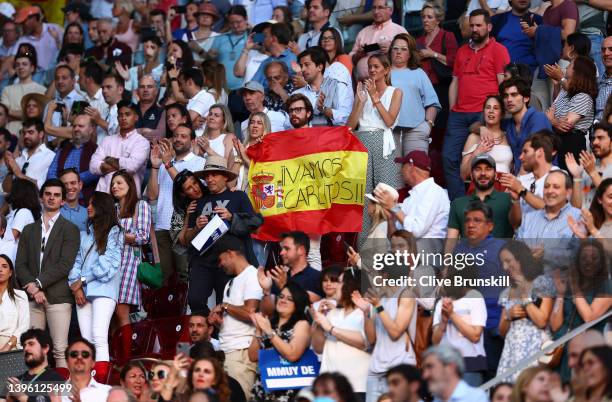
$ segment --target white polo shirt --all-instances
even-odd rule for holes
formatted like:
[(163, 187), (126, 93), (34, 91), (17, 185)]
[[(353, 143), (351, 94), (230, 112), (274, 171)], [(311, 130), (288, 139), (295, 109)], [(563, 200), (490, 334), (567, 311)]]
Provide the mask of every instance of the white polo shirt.
[(40, 144), (30, 157), (26, 149), (22, 151), (20, 156), (14, 160), (23, 172), (25, 164), (27, 163), (24, 174), (29, 177), (36, 180), (37, 187), (40, 188), (46, 179), (48, 170), (55, 156), (54, 152), (47, 148), (45, 144)]

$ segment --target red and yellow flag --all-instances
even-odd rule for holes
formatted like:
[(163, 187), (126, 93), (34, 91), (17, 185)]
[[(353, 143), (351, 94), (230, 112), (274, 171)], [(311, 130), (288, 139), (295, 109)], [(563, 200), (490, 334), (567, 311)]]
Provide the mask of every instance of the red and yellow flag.
[(263, 142), (249, 147), (247, 152), (251, 162), (249, 170), (250, 198), (254, 208), (264, 216), (264, 223), (255, 236), (261, 240), (278, 240), (279, 234), (286, 231), (297, 230), (312, 234), (324, 234), (330, 232), (361, 232), (366, 179), (368, 153), (364, 145), (345, 127), (318, 127), (284, 131), (267, 135)]

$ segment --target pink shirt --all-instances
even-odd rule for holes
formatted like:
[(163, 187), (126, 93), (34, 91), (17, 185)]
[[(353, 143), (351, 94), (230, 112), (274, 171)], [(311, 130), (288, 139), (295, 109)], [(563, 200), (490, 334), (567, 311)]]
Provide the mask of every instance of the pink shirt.
[[(362, 29), (358, 34), (350, 55), (352, 57), (362, 46), (377, 43), (389, 46), (395, 36), (400, 33), (407, 33), (406, 29), (402, 26), (394, 23), (390, 20), (389, 20), (379, 25), (370, 25)], [(367, 65), (368, 56), (375, 53), (373, 52), (358, 61), (356, 74), (357, 80), (363, 80), (368, 76)]]
[[(119, 134), (106, 136), (102, 141), (93, 155), (90, 164), (90, 171), (95, 174), (102, 175), (100, 167), (106, 157), (111, 157), (118, 158), (120, 169), (124, 169), (134, 177), (139, 197), (140, 195), (141, 184), (143, 179), (149, 154), (150, 146), (149, 141), (134, 130), (126, 134), (125, 137)], [(110, 184), (114, 171), (102, 176), (97, 184), (96, 191), (110, 192)]]

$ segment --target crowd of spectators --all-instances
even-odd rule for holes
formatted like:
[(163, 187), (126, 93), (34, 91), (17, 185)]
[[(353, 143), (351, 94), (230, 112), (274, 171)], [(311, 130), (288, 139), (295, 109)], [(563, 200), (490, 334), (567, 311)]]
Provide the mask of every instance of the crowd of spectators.
[[(306, 0), (196, 1), (168, 0), (73, 0), (65, 5), (63, 26), (48, 21), (41, 5), (0, 3), (0, 355), (22, 350), (27, 371), (8, 379), (3, 396), (10, 401), (238, 401), (398, 402), (439, 401), (612, 402), (612, 294), (612, 44), (607, 17), (612, 8), (610, 0), (430, 0)], [(346, 126), (368, 151), (362, 231), (333, 265), (326, 254), (334, 237), (349, 239), (348, 233), (320, 234), (293, 230), (276, 234), (279, 241), (263, 241), (254, 235), (266, 221), (249, 199), (249, 150), (274, 133), (291, 136), (294, 129)], [(294, 363), (313, 353), (321, 369), (310, 386), (289, 385), (270, 391), (260, 367), (266, 351), (275, 351), (283, 362)], [(180, 304), (172, 325), (187, 325), (189, 342), (163, 341), (151, 355), (132, 355), (139, 340), (138, 324), (156, 322), (153, 311), (164, 307)], [(387, 267), (384, 278), (436, 278), (420, 286), (365, 285), (373, 280), (370, 248), (374, 243), (384, 252), (441, 255), (445, 262), (410, 260)], [(148, 302), (156, 291), (141, 271), (142, 262), (158, 263), (162, 273), (161, 291), (182, 288), (180, 300)], [(192, 246), (193, 239), (215, 217), (230, 228), (212, 247), (201, 252)], [(31, 394), (34, 383), (70, 384), (69, 392)], [(459, 266), (457, 256), (483, 255), (480, 266)], [(534, 359), (550, 342), (571, 335), (558, 349)], [(505, 278), (499, 285), (486, 286), (478, 279)], [(157, 361), (158, 351), (177, 350)]]

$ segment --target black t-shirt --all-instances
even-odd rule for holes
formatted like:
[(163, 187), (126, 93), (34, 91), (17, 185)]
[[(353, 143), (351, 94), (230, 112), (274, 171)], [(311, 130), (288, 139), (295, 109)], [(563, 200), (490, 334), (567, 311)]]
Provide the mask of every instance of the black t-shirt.
[[(249, 199), (245, 192), (241, 191), (233, 191), (225, 190), (224, 192), (216, 194), (208, 194), (198, 200), (195, 212), (190, 217), (189, 228), (195, 227), (196, 220), (199, 216), (203, 215), (211, 219), (215, 214), (214, 209), (217, 207), (225, 208), (232, 213), (246, 213), (250, 215), (256, 215)], [(201, 256), (193, 247), (190, 249), (198, 264), (202, 264), (212, 266), (218, 266), (218, 252), (214, 246)], [(247, 257), (252, 253), (250, 243), (250, 235), (245, 239), (245, 249), (247, 253)], [(224, 222), (229, 226), (231, 232), (231, 222)]]
[(147, 109), (143, 116), (141, 113), (140, 106), (138, 109), (138, 114), (139, 118), (136, 124), (135, 128), (143, 128), (156, 129), (158, 125), (160, 119), (164, 110), (162, 107), (157, 104), (154, 104)]
[[(295, 276), (291, 276), (290, 272), (287, 273), (287, 282), (293, 282), (299, 285), (306, 291), (309, 291), (323, 297), (323, 292), (321, 288), (321, 272), (313, 268), (309, 265), (307, 265), (306, 268), (299, 272)], [(272, 291), (275, 295), (280, 294), (280, 290), (274, 285)]]
[[(62, 384), (66, 382), (65, 378), (64, 378), (52, 368), (47, 367), (40, 375), (32, 375), (27, 372), (18, 377), (23, 385), (32, 384), (46, 384), (45, 387), (40, 387), (37, 389), (41, 391), (48, 386), (46, 385), (55, 384)], [(36, 394), (29, 393), (28, 402), (50, 402), (50, 399), (48, 395), (48, 389), (47, 392)]]

